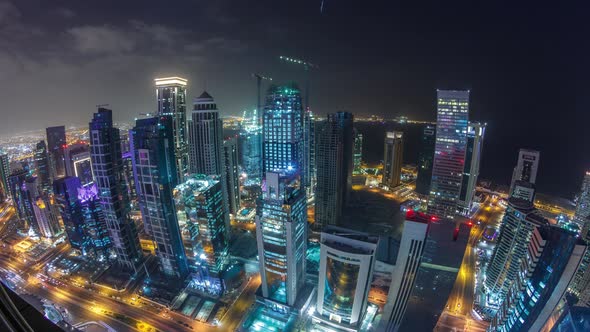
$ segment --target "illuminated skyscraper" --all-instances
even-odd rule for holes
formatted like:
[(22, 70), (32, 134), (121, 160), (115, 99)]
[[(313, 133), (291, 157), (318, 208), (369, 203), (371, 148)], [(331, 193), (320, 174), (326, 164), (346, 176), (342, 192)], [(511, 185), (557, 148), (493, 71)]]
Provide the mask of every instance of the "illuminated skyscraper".
[[(498, 306), (505, 297), (512, 283), (516, 280), (520, 265), (527, 254), (527, 247), (534, 229), (548, 224), (547, 220), (540, 215), (533, 205), (534, 195), (525, 195), (530, 197), (530, 201), (513, 195), (509, 199), (505, 214), (500, 227), (500, 231), (497, 242), (491, 259), (486, 269), (485, 287), (487, 294), (487, 306), (492, 310), (497, 309)], [(519, 187), (521, 183), (524, 187), (528, 182), (516, 182), (515, 187)]]
[(257, 203), (256, 230), (259, 259), (262, 282), (261, 287), (263, 297), (281, 307), (294, 305), (304, 284), (305, 268), (305, 258), (307, 243), (307, 200), (303, 181), (300, 174), (303, 166), (303, 134), (301, 102), (300, 92), (295, 85), (281, 87), (271, 86), (268, 91), (263, 119), (263, 162), (264, 178), (262, 188), (262, 195)]
[(462, 177), (464, 170), (467, 138), (469, 103), (469, 91), (459, 91), (437, 90), (437, 121), (435, 150), (430, 193), (428, 203), (428, 213), (444, 219), (453, 219), (457, 212), (457, 206), (461, 189)]
[[(578, 198), (575, 212), (574, 217), (574, 221), (582, 230), (588, 222), (588, 217), (590, 217), (590, 171), (586, 171), (581, 187)], [(582, 238), (586, 236), (586, 234), (582, 234)]]
[(242, 166), (247, 176), (246, 184), (257, 183), (259, 184), (262, 178), (262, 127), (259, 123), (259, 114), (257, 110), (253, 110), (252, 112), (245, 111), (241, 128), (241, 143), (242, 141), (240, 152), (242, 159)]
[(264, 173), (282, 170), (290, 172), (297, 169), (303, 176), (304, 158), (303, 124), (300, 92), (296, 85), (292, 84), (287, 86), (271, 86), (268, 91), (266, 99), (266, 103), (263, 116), (263, 169)]
[(382, 184), (391, 188), (399, 186), (401, 182), (401, 171), (403, 159), (403, 132), (387, 132), (386, 134), (384, 147), (383, 172)]
[(315, 193), (315, 225), (319, 229), (328, 225), (336, 225), (341, 218), (342, 212), (352, 189), (353, 147), (353, 114), (346, 112), (329, 113), (326, 121), (318, 124), (316, 148), (317, 154), (317, 181)]
[(58, 218), (59, 212), (58, 208), (54, 199), (46, 194), (42, 194), (36, 198), (33, 207), (35, 216), (39, 229), (39, 235), (46, 238), (52, 238), (58, 235), (61, 231)]
[(230, 227), (229, 210), (229, 198), (224, 161), (223, 146), (223, 123), (213, 97), (205, 91), (199, 97), (194, 100), (194, 107), (189, 121), (190, 163), (191, 174), (196, 174), (215, 175), (220, 176), (223, 192), (224, 212), (226, 227), (229, 236)]
[(124, 178), (119, 129), (113, 127), (112, 116), (112, 111), (100, 107), (89, 124), (90, 144), (93, 175), (97, 185), (102, 210), (117, 261), (122, 267), (135, 270), (136, 265), (141, 261), (143, 256), (136, 226), (129, 215), (130, 203)]
[(430, 219), (427, 215), (412, 212), (407, 213), (403, 230), (395, 267), (393, 272), (392, 279), (382, 317), (380, 329), (388, 332), (397, 331), (404, 317), (410, 296), (412, 292), (425, 245)]
[(461, 189), (459, 197), (458, 206), (460, 213), (469, 217), (474, 197), (479, 174), (479, 170), (486, 124), (482, 124), (478, 122), (469, 123), (467, 134), (467, 144), (464, 169), (462, 177)]
[(10, 188), (8, 182), (8, 178), (10, 175), (9, 159), (7, 154), (0, 154), (0, 189), (2, 190), (3, 196), (0, 197), (3, 201), (11, 195), (10, 190)]
[(316, 179), (316, 154), (315, 119), (313, 114), (306, 104), (307, 109), (304, 111), (303, 120), (304, 145), (303, 166), (304, 174), (302, 174), (304, 180), (304, 184), (307, 190), (307, 195), (312, 195)]
[(90, 255), (98, 259), (100, 259), (108, 257), (108, 250), (111, 244), (106, 223), (103, 216), (97, 187), (95, 183), (83, 187), (78, 177), (67, 176), (54, 181), (54, 190), (56, 203), (59, 208), (61, 214), (68, 240), (72, 248), (78, 250), (84, 255)]
[(39, 229), (33, 207), (36, 198), (39, 194), (36, 177), (29, 177), (28, 172), (24, 170), (20, 170), (12, 173), (8, 179), (12, 199), (15, 207), (16, 213), (20, 221), (20, 229), (27, 232), (31, 229), (33, 230), (35, 234), (39, 235)]
[[(590, 173), (588, 170), (585, 174), (579, 194), (573, 221), (581, 228), (580, 237), (586, 244), (590, 244), (590, 234), (589, 230), (590, 226)], [(580, 305), (590, 307), (590, 249), (584, 253), (583, 258), (577, 271), (571, 286), (571, 290), (580, 300)]]
[(46, 128), (47, 142), (47, 147), (50, 159), (51, 171), (51, 178), (55, 179), (61, 177), (65, 176), (64, 154), (64, 150), (67, 143), (66, 141), (65, 126), (58, 126), (54, 127), (50, 127)]
[(189, 274), (187, 261), (174, 205), (173, 190), (178, 184), (175, 153), (173, 116), (163, 115), (157, 117), (137, 120), (136, 125), (133, 129), (133, 168), (138, 180), (137, 186), (139, 202), (145, 231), (154, 241), (156, 245), (155, 249), (161, 271), (168, 276), (184, 279)]
[(319, 278), (315, 320), (319, 320), (324, 324), (338, 328), (358, 328), (367, 310), (368, 303), (367, 301), (373, 275), (373, 271), (375, 264), (375, 254), (379, 237), (346, 229), (329, 226), (321, 232)]
[(305, 192), (299, 174), (295, 171), (281, 174), (268, 171), (266, 173), (262, 196), (258, 203), (256, 219), (256, 232), (262, 284), (261, 285), (263, 297), (279, 305), (293, 306), (304, 284), (305, 274), (307, 238), (307, 202)]
[(47, 151), (47, 147), (44, 140), (37, 143), (34, 154), (35, 167), (39, 185), (40, 185), (42, 190), (46, 192), (50, 189), (50, 168), (49, 159)]
[(220, 289), (222, 288), (221, 276), (228, 262), (229, 249), (224, 215), (222, 186), (218, 176), (197, 175), (193, 174), (175, 188), (174, 195), (178, 221), (181, 228), (185, 248), (191, 269), (196, 269), (198, 275), (204, 283), (210, 282)]
[(89, 145), (82, 143), (68, 145), (65, 149), (65, 158), (66, 176), (75, 176), (80, 178), (82, 185), (92, 184), (93, 180), (92, 167)]
[(180, 182), (189, 171), (188, 144), (188, 138), (186, 132), (187, 126), (186, 121), (186, 92), (187, 80), (179, 77), (168, 77), (166, 78), (156, 78), (155, 80), (157, 103), (158, 105), (157, 114), (171, 116), (173, 123), (174, 144), (176, 160), (176, 168), (178, 173), (177, 177)]
[(436, 126), (430, 125), (426, 125), (423, 129), (423, 133), (422, 135), (419, 156), (415, 191), (422, 195), (429, 195), (430, 191), (432, 175), (433, 161), (435, 148), (436, 134)]
[(538, 169), (539, 165), (540, 156), (540, 152), (538, 151), (526, 149), (520, 149), (518, 157), (517, 164), (514, 169), (510, 189), (510, 194), (514, 190), (514, 186), (516, 181), (522, 181), (529, 182), (533, 184), (535, 183)]
[(240, 207), (240, 193), (238, 165), (238, 150), (237, 137), (233, 136), (224, 140), (223, 145), (224, 169), (226, 182), (226, 186), (228, 190), (228, 198), (229, 212), (236, 215)]
[(488, 331), (516, 332), (521, 331), (553, 331), (551, 328), (555, 322), (551, 320), (553, 313), (564, 296), (570, 282), (583, 254), (587, 246), (578, 242), (574, 233), (558, 227), (542, 227), (533, 230), (530, 240), (527, 244), (527, 253), (519, 267), (519, 272), (503, 300), (497, 313), (490, 324)]
[[(354, 140), (353, 163), (353, 173), (354, 175), (358, 175), (362, 174), (361, 169), (362, 164), (363, 144), (363, 136), (355, 127), (354, 132)], [(317, 155), (316, 158), (317, 160)]]

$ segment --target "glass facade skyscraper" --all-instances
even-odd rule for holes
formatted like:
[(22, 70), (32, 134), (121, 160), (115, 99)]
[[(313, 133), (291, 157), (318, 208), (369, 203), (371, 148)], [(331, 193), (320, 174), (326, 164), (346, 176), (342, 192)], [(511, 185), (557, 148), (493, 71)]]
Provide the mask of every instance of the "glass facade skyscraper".
[(300, 92), (295, 84), (284, 86), (271, 86), (268, 91), (266, 98), (266, 103), (263, 116), (263, 169), (264, 173), (277, 171), (290, 172), (296, 171), (303, 175), (304, 157), (303, 123)]
[(304, 183), (301, 177), (304, 151), (303, 146), (303, 124), (300, 92), (294, 84), (289, 86), (271, 86), (268, 91), (263, 119), (263, 163), (264, 179), (262, 185), (262, 195), (257, 202), (256, 225), (257, 242), (262, 282), (261, 287), (263, 297), (281, 306), (293, 306), (304, 284), (307, 240), (307, 201)]
[(226, 187), (228, 190), (228, 200), (229, 212), (235, 216), (240, 208), (240, 184), (238, 166), (238, 148), (237, 137), (233, 136), (224, 140), (223, 145), (224, 168), (226, 183)]
[(69, 145), (65, 149), (65, 157), (64, 157), (67, 176), (75, 176), (80, 178), (82, 184), (86, 185), (90, 184), (94, 181), (92, 171), (92, 164), (90, 154), (90, 149), (88, 144), (81, 142)]
[(0, 154), (0, 191), (1, 191), (0, 195), (0, 199), (3, 201), (11, 196), (10, 189), (8, 182), (8, 178), (10, 175), (9, 159), (7, 154)]
[(15, 207), (16, 213), (20, 221), (20, 229), (27, 232), (31, 229), (33, 230), (35, 234), (39, 235), (39, 229), (34, 212), (33, 206), (36, 199), (39, 195), (36, 177), (29, 177), (28, 172), (24, 170), (20, 170), (12, 173), (8, 178), (9, 185), (12, 199)]
[(76, 249), (84, 255), (89, 255), (98, 259), (102, 259), (108, 257), (108, 251), (111, 244), (106, 223), (105, 223), (100, 202), (97, 185), (93, 184), (87, 186), (83, 186), (79, 178), (70, 176), (65, 177), (54, 181), (53, 189), (56, 203), (60, 211), (68, 240), (72, 248)]
[(138, 198), (145, 231), (154, 241), (156, 245), (155, 253), (158, 259), (161, 271), (166, 275), (183, 279), (189, 274), (188, 266), (174, 204), (173, 190), (178, 184), (175, 153), (173, 116), (160, 116), (158, 117), (137, 120), (136, 125), (133, 129), (133, 167), (137, 180)]
[[(490, 261), (486, 269), (485, 290), (486, 288), (487, 306), (494, 311), (507, 293), (511, 284), (516, 280), (519, 268), (527, 253), (527, 247), (534, 228), (549, 224), (547, 220), (543, 218), (535, 208), (533, 204), (534, 196), (531, 194), (531, 199), (527, 200), (517, 197), (511, 196), (508, 201), (508, 205), (500, 226), (500, 233)], [(516, 186), (519, 186), (518, 181)]]
[(50, 189), (50, 168), (49, 159), (47, 151), (47, 146), (44, 140), (37, 143), (35, 148), (34, 155), (35, 167), (36, 173), (38, 180), (39, 185), (40, 185), (42, 190), (46, 192)]
[(119, 129), (113, 127), (112, 116), (112, 111), (104, 108), (99, 108), (89, 125), (90, 144), (93, 175), (96, 182), (102, 211), (112, 243), (112, 247), (116, 256), (116, 260), (121, 267), (134, 270), (143, 257), (136, 225), (130, 217), (130, 204), (123, 169), (123, 161), (121, 151), (120, 134)]
[[(549, 331), (553, 323), (549, 321), (552, 313), (562, 299), (585, 250), (587, 245), (578, 243), (575, 234), (561, 228), (547, 226), (533, 230), (531, 240), (528, 244), (528, 253), (519, 266), (519, 272), (509, 291), (503, 299), (497, 314), (493, 318), (488, 331), (492, 332), (541, 331)], [(542, 329), (546, 324), (550, 324), (547, 329)]]
[(64, 150), (67, 143), (66, 139), (65, 126), (46, 127), (47, 143), (47, 147), (49, 155), (50, 161), (51, 178), (54, 179), (65, 176), (64, 154)]
[(403, 132), (387, 132), (386, 135), (384, 145), (383, 173), (382, 180), (382, 184), (391, 188), (395, 188), (401, 184), (401, 171), (403, 159)]
[(363, 136), (355, 127), (354, 132), (354, 140), (353, 163), (353, 175), (358, 175), (362, 174), (361, 168), (362, 164), (363, 146)]
[(433, 161), (435, 149), (436, 133), (436, 126), (432, 125), (425, 125), (421, 140), (418, 164), (416, 184), (416, 192), (422, 195), (429, 195), (430, 191), (432, 177)]
[(469, 217), (472, 206), (479, 174), (479, 170), (483, 146), (486, 124), (482, 124), (478, 122), (469, 123), (467, 134), (467, 143), (464, 169), (462, 177), (461, 189), (459, 197), (458, 205), (459, 213)]
[(317, 302), (316, 309), (318, 313), (317, 317), (328, 324), (334, 324), (337, 328), (341, 325), (348, 327), (358, 327), (367, 310), (367, 300), (375, 264), (375, 254), (379, 237), (346, 229), (329, 226), (321, 232), (320, 249), (320, 263)]
[(171, 116), (173, 124), (174, 147), (175, 151), (176, 161), (177, 178), (182, 181), (184, 177), (189, 171), (188, 148), (188, 138), (186, 132), (187, 128), (186, 119), (186, 92), (187, 80), (179, 77), (169, 77), (165, 78), (155, 78), (157, 106), (157, 114), (162, 115)]
[(513, 192), (516, 181), (523, 181), (528, 182), (533, 184), (535, 183), (539, 165), (540, 157), (540, 152), (538, 151), (526, 149), (520, 149), (518, 157), (517, 164), (514, 169), (512, 178), (511, 182), (510, 193)]
[(191, 269), (195, 269), (203, 284), (212, 283), (221, 289), (222, 283), (220, 279), (228, 261), (228, 251), (229, 247), (224, 216), (222, 187), (219, 176), (210, 176), (193, 174), (175, 188), (174, 195), (177, 216)]
[(256, 220), (256, 232), (262, 284), (262, 293), (264, 297), (282, 305), (293, 306), (304, 283), (305, 274), (307, 239), (307, 201), (303, 185), (298, 172), (282, 174), (270, 172), (266, 172), (262, 196), (258, 202)]
[(259, 184), (262, 179), (262, 127), (259, 123), (258, 109), (251, 112), (244, 111), (243, 120), (241, 126), (241, 147), (240, 151), (242, 164), (243, 169), (247, 176), (245, 183), (248, 185), (251, 184)]
[(318, 123), (316, 136), (317, 166), (317, 182), (315, 190), (315, 226), (319, 229), (328, 225), (337, 225), (340, 221), (343, 210), (352, 189), (353, 149), (353, 114), (346, 112), (329, 113), (326, 122)]
[(468, 123), (469, 103), (469, 91), (437, 90), (437, 120), (436, 137), (431, 186), (428, 203), (428, 213), (444, 219), (452, 220), (457, 212), (457, 205), (461, 189), (462, 176), (464, 170)]

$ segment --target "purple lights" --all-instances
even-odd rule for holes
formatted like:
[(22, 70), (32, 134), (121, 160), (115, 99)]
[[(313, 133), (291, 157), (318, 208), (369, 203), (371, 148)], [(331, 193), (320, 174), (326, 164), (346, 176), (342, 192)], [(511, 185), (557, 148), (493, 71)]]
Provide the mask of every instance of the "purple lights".
[(90, 184), (90, 185), (78, 188), (78, 200), (83, 203), (84, 202), (91, 200), (97, 199), (98, 197), (98, 191), (97, 187), (95, 183)]

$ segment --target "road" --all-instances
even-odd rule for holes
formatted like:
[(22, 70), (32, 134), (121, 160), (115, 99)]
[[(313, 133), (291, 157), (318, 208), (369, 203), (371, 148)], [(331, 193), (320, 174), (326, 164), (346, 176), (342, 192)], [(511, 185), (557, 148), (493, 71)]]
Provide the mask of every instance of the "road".
[[(497, 200), (494, 200), (488, 197), (482, 204), (480, 209), (476, 213), (473, 218), (474, 223), (455, 285), (449, 297), (445, 311), (442, 314), (434, 331), (485, 331), (488, 323), (473, 319), (471, 313), (473, 308), (475, 281), (475, 273), (477, 257), (476, 246), (487, 226), (495, 226), (499, 224), (505, 210), (497, 204)], [(481, 219), (481, 224), (476, 223)]]
[(248, 310), (255, 300), (255, 294), (257, 290), (261, 283), (261, 278), (259, 274), (256, 274), (248, 283), (248, 284), (236, 301), (231, 305), (229, 309), (223, 318), (222, 318), (220, 326), (223, 331), (236, 331), (240, 322), (242, 321), (244, 313)]

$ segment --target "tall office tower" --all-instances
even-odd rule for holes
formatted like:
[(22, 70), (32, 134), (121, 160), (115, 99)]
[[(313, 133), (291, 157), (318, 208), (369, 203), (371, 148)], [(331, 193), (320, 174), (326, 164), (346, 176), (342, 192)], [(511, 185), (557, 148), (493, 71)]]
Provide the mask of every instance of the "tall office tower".
[(296, 170), (292, 172), (279, 174), (267, 171), (265, 177), (262, 196), (258, 201), (256, 220), (256, 231), (261, 277), (262, 281), (261, 285), (263, 297), (280, 306), (293, 306), (304, 284), (306, 259), (307, 236), (306, 195), (299, 175)]
[[(264, 109), (263, 120), (263, 175), (267, 172), (275, 172), (278, 170), (288, 171), (297, 170), (303, 177), (305, 173), (302, 169), (304, 166), (304, 137), (300, 90), (294, 84), (286, 86), (271, 86), (268, 91), (266, 98), (266, 105)], [(304, 185), (306, 180), (302, 178)]]
[(223, 192), (224, 212), (226, 226), (226, 230), (228, 237), (230, 230), (229, 205), (229, 196), (226, 177), (223, 154), (223, 123), (213, 97), (205, 91), (199, 97), (194, 100), (194, 108), (191, 114), (191, 118), (188, 123), (190, 148), (190, 169), (192, 174), (218, 175), (221, 179)]
[(36, 173), (39, 185), (43, 191), (47, 192), (50, 188), (50, 175), (49, 160), (47, 151), (47, 147), (44, 140), (37, 143), (34, 153), (34, 157)]
[[(358, 175), (362, 174), (361, 168), (362, 166), (363, 143), (363, 136), (355, 127), (354, 130), (354, 140), (353, 163), (353, 175)], [(317, 160), (317, 155), (316, 158)]]
[[(588, 244), (590, 241), (590, 234), (589, 230), (590, 226), (590, 171), (587, 171), (584, 177), (578, 198), (573, 221), (578, 225), (581, 230), (580, 234), (580, 238)], [(590, 269), (588, 268), (590, 265), (590, 249), (584, 255), (581, 263), (570, 286), (572, 293), (579, 297), (581, 306), (582, 305), (590, 307)]]
[(514, 190), (514, 185), (516, 181), (522, 181), (529, 182), (533, 184), (535, 183), (538, 170), (540, 156), (540, 152), (538, 151), (526, 149), (520, 149), (518, 157), (517, 164), (514, 169), (512, 178), (511, 182), (510, 193)]
[(113, 127), (112, 116), (112, 111), (104, 108), (99, 108), (89, 125), (92, 169), (97, 186), (102, 210), (112, 243), (113, 249), (116, 255), (117, 262), (123, 267), (134, 270), (137, 265), (142, 259), (142, 252), (136, 226), (129, 215), (130, 203), (123, 174), (123, 164), (121, 150), (119, 129)]
[(41, 236), (47, 238), (53, 238), (62, 232), (59, 223), (59, 211), (54, 198), (45, 194), (40, 194), (42, 195), (37, 197), (33, 205), (34, 212)]
[(543, 227), (534, 230), (528, 245), (527, 255), (520, 266), (520, 271), (501, 305), (500, 309), (493, 319), (488, 331), (549, 331), (556, 322), (550, 318), (564, 296), (570, 282), (587, 246), (577, 242), (576, 235), (564, 229), (556, 227)]
[(47, 146), (50, 160), (51, 168), (51, 178), (55, 179), (61, 177), (65, 176), (64, 154), (64, 150), (67, 143), (66, 138), (65, 130), (65, 126), (57, 126), (55, 127), (50, 127), (46, 128), (47, 142)]
[(18, 216), (20, 222), (26, 225), (28, 217), (27, 210), (28, 194), (26, 190), (26, 181), (28, 174), (25, 170), (19, 170), (12, 173), (8, 178), (8, 186), (10, 193), (16, 212), (17, 218)]
[(468, 127), (467, 136), (467, 143), (464, 169), (462, 177), (461, 189), (458, 202), (458, 208), (461, 214), (469, 217), (472, 206), (477, 184), (484, 137), (486, 125), (478, 122), (470, 122)]
[(229, 253), (229, 244), (226, 236), (222, 188), (219, 176), (210, 176), (193, 174), (175, 188), (174, 192), (175, 204), (177, 211), (178, 221), (181, 228), (185, 248), (191, 269), (196, 269), (202, 283), (212, 285), (218, 289), (222, 288), (221, 276), (228, 263)]
[(387, 132), (386, 134), (384, 148), (383, 171), (382, 184), (391, 188), (398, 187), (401, 183), (401, 171), (403, 159), (403, 132), (397, 132)]
[[(398, 331), (432, 331), (435, 327), (441, 314), (445, 308), (447, 302), (458, 276), (468, 242), (471, 228), (464, 224), (457, 225), (449, 222), (438, 222), (431, 216), (426, 216), (430, 221), (422, 255), (415, 278), (414, 285), (409, 296), (405, 313)], [(397, 271), (397, 264), (404, 265), (403, 260), (399, 263), (400, 255), (395, 267)], [(406, 265), (410, 270), (414, 267)]]
[(427, 235), (430, 218), (423, 214), (412, 211), (406, 215), (406, 217), (395, 267), (392, 276), (392, 280), (381, 320), (380, 330), (387, 331), (397, 331), (405, 314), (409, 298), (413, 288), (423, 252)]
[(92, 165), (91, 161), (89, 144), (83, 143), (76, 143), (66, 146), (64, 153), (64, 159), (67, 176), (74, 176), (78, 177), (83, 185), (87, 185), (93, 183)]
[(34, 210), (34, 206), (36, 199), (39, 195), (39, 190), (36, 177), (29, 177), (28, 172), (24, 170), (20, 170), (13, 173), (9, 178), (9, 183), (11, 194), (20, 224), (19, 228), (26, 232), (32, 230), (36, 235), (40, 235), (38, 225)]
[(1, 197), (3, 202), (6, 198), (10, 197), (10, 188), (8, 182), (8, 178), (10, 175), (9, 159), (7, 154), (0, 154), (0, 189), (2, 189), (4, 196), (5, 197)]
[(453, 91), (437, 90), (437, 123), (435, 149), (432, 174), (431, 187), (428, 203), (428, 213), (444, 219), (452, 220), (457, 212), (457, 205), (461, 189), (462, 176), (464, 169), (467, 138), (469, 103), (469, 91)]
[(423, 129), (423, 133), (422, 135), (419, 156), (415, 191), (422, 195), (429, 195), (430, 191), (432, 175), (434, 152), (435, 152), (436, 132), (436, 126), (432, 125), (426, 125)]
[(328, 225), (337, 225), (341, 218), (343, 210), (352, 189), (353, 149), (353, 114), (346, 112), (337, 112), (328, 114), (326, 121), (318, 125), (316, 146), (317, 156), (317, 181), (315, 193), (315, 225), (319, 229)]
[(156, 255), (159, 261), (161, 271), (166, 275), (184, 279), (188, 274), (188, 266), (174, 204), (173, 190), (178, 184), (176, 165), (173, 123), (173, 116), (162, 115), (158, 117), (137, 120), (136, 125), (133, 129), (133, 168), (137, 178), (138, 197), (145, 230), (147, 234), (151, 236), (156, 244)]
[(158, 110), (157, 114), (171, 116), (173, 123), (173, 131), (176, 162), (177, 177), (179, 182), (183, 180), (185, 175), (189, 172), (188, 145), (188, 138), (186, 132), (187, 125), (186, 122), (186, 92), (187, 80), (179, 77), (169, 77), (165, 78), (156, 78), (155, 81)]
[(237, 138), (235, 135), (234, 137), (230, 137), (224, 140), (223, 145), (224, 168), (226, 184), (228, 191), (228, 196), (229, 212), (235, 216), (240, 208), (240, 193), (238, 165), (238, 147)]
[[(486, 277), (484, 285), (487, 293), (487, 305), (491, 310), (495, 309), (505, 297), (511, 284), (515, 281), (521, 264), (527, 253), (527, 245), (535, 228), (549, 224), (547, 220), (542, 217), (533, 205), (534, 195), (523, 195), (530, 198), (527, 200), (513, 195), (509, 199), (505, 214), (500, 227), (500, 233), (491, 259), (486, 269)], [(529, 183), (519, 181), (515, 185), (515, 191), (522, 187), (521, 186)]]
[(315, 130), (315, 121), (313, 113), (306, 104), (307, 109), (304, 111), (303, 120), (303, 135), (304, 144), (303, 165), (303, 176), (304, 182), (308, 195), (312, 195), (315, 186), (316, 174), (316, 153), (315, 149), (316, 145)]
[(101, 260), (109, 256), (108, 250), (111, 245), (111, 241), (108, 234), (108, 229), (103, 216), (97, 187), (95, 183), (85, 186), (82, 185), (79, 178), (70, 176), (55, 180), (53, 186), (56, 203), (59, 208), (69, 243), (71, 247), (81, 252), (84, 256), (89, 255)]
[[(584, 229), (584, 227), (588, 222), (588, 218), (590, 215), (590, 171), (586, 171), (581, 187), (576, 206), (574, 217), (574, 222), (578, 225), (580, 229)], [(581, 237), (584, 238), (587, 234), (581, 234)]]
[(368, 303), (367, 301), (373, 275), (373, 271), (375, 264), (375, 254), (379, 237), (342, 228), (329, 226), (321, 232), (320, 249), (319, 279), (315, 320), (319, 320), (323, 324), (337, 328), (343, 327), (347, 329), (360, 327), (363, 318), (367, 310)]
[[(127, 191), (131, 201), (135, 202), (137, 199), (136, 177), (133, 171), (133, 148), (132, 129), (127, 132), (121, 135), (121, 144), (123, 163), (123, 167), (125, 180), (127, 187)], [(134, 204), (134, 210), (137, 212), (138, 208), (137, 204)]]
[(241, 127), (241, 147), (240, 149), (242, 165), (243, 169), (247, 176), (246, 180), (246, 184), (260, 184), (262, 177), (262, 127), (259, 123), (259, 114), (256, 109), (251, 112), (244, 111), (243, 121)]

